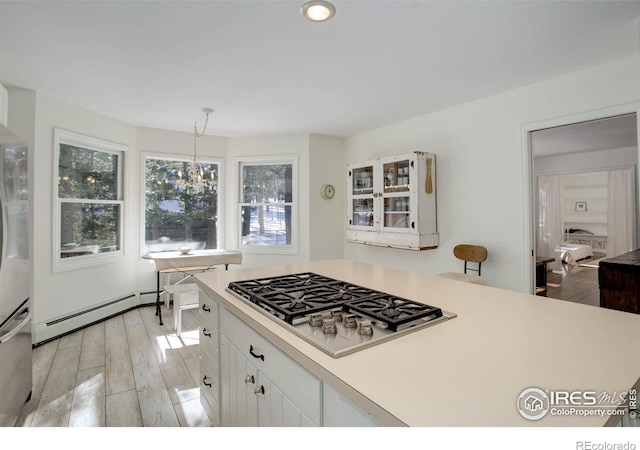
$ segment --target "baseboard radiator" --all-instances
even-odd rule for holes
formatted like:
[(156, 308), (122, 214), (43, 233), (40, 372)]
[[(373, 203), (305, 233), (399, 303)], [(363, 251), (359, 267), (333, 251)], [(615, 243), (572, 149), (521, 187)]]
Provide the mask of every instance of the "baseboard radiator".
[(46, 322), (36, 323), (32, 325), (32, 337), (33, 345), (37, 346), (71, 333), (72, 333), (128, 311), (140, 307), (154, 305), (156, 300), (156, 290), (153, 291), (132, 293), (119, 298), (113, 299), (86, 309), (72, 313)]

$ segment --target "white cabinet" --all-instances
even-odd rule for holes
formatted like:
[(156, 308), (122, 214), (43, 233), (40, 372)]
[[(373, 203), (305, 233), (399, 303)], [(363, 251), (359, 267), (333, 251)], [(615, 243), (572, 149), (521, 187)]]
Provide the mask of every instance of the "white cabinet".
[(379, 426), (376, 421), (276, 347), (206, 294), (200, 290), (199, 320), (200, 324), (200, 401), (213, 426), (277, 427), (326, 426)]
[(323, 416), (324, 420), (323, 425), (326, 427), (378, 427), (380, 424), (359, 408), (354, 405), (350, 401), (326, 384), (324, 384), (323, 401)]
[(436, 163), (434, 154), (416, 151), (405, 154), (348, 165), (348, 211), (346, 236), (349, 242), (417, 250), (436, 248), (438, 244), (436, 213)]
[(224, 308), (221, 308), (221, 335), (220, 356), (222, 403), (222, 426), (319, 426), (322, 422), (322, 382), (286, 355)]
[(210, 419), (213, 426), (220, 426), (220, 411), (221, 407), (220, 400), (220, 377), (219, 336), (219, 316), (220, 308), (218, 303), (200, 290), (199, 295), (199, 327), (200, 331), (199, 335), (200, 349), (200, 401)]

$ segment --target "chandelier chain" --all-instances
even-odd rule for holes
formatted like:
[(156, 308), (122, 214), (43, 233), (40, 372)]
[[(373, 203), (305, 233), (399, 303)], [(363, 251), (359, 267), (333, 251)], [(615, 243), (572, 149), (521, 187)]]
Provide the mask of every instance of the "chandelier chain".
[(197, 138), (204, 136), (210, 113), (214, 110), (206, 108), (202, 110), (206, 115), (205, 122), (201, 133), (198, 132), (197, 126), (197, 122), (194, 122), (194, 151), (191, 163), (187, 166), (187, 172), (184, 179), (180, 170), (178, 172), (178, 178), (175, 182), (175, 187), (180, 190), (189, 193), (203, 193), (208, 190), (215, 190), (217, 187), (217, 183), (214, 177), (214, 173), (210, 172), (210, 177), (205, 177), (204, 166), (198, 159), (197, 154)]

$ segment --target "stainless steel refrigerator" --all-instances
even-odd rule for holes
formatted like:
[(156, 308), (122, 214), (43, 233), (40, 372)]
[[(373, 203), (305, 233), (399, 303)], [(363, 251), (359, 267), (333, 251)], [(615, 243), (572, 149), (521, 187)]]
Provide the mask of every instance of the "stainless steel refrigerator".
[(31, 307), (29, 295), (30, 264), (29, 241), (29, 219), (27, 164), (27, 144), (0, 124), (0, 315), (0, 426), (13, 426), (25, 402), (30, 399), (32, 386), (32, 368)]

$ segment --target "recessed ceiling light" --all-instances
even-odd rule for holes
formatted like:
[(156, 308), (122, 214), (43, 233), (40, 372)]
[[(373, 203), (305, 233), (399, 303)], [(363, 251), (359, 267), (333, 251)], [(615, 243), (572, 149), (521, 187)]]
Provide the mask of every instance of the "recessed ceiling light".
[(319, 22), (328, 20), (335, 15), (335, 7), (330, 3), (326, 1), (320, 0), (314, 0), (308, 2), (304, 4), (301, 11), (306, 18), (311, 21), (315, 22)]

